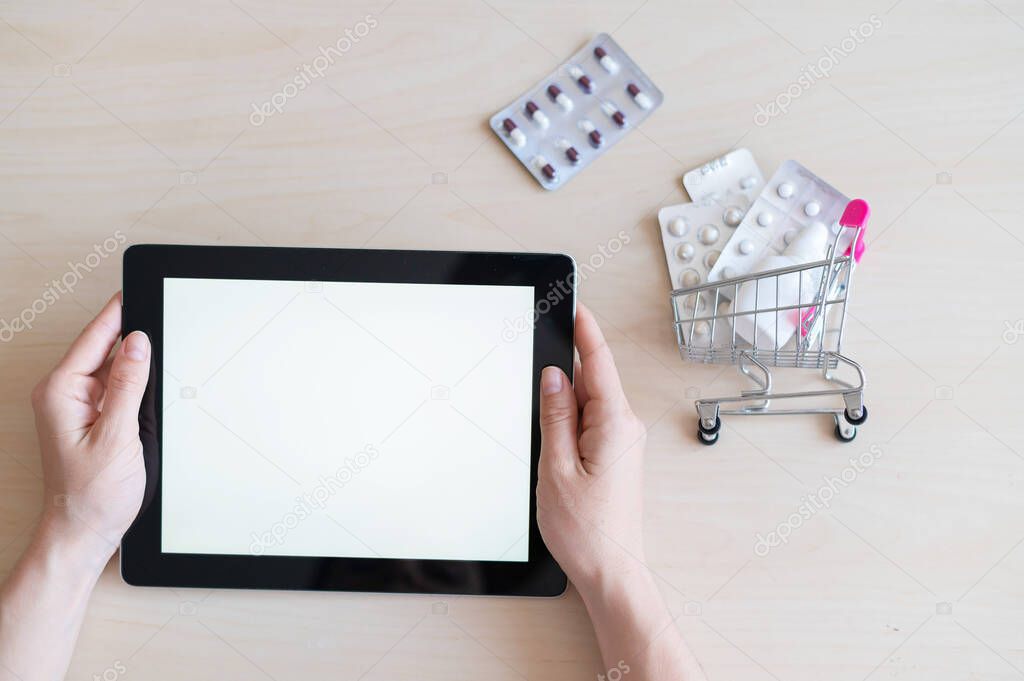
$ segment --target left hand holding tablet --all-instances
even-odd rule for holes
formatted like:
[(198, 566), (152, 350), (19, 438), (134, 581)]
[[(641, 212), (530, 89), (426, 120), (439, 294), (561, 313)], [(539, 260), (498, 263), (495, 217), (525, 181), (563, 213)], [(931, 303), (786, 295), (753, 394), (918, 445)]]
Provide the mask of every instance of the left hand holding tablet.
[(72, 344), (60, 362), (33, 390), (32, 398), (41, 453), (45, 495), (42, 515), (28, 546), (0, 588), (0, 680), (28, 681), (64, 678), (93, 587), (141, 505), (145, 484), (145, 471), (139, 437), (138, 411), (150, 372), (150, 342), (144, 333), (132, 333), (110, 357), (121, 330), (121, 296), (117, 293)]
[(84, 329), (55, 368), (35, 387), (32, 396), (43, 466), (45, 500), (43, 521), (56, 535), (74, 537), (76, 545), (102, 568), (113, 553), (140, 508), (146, 482), (139, 435), (138, 412), (149, 374), (151, 344), (143, 332), (133, 332), (108, 360), (121, 330), (121, 296), (118, 292)]

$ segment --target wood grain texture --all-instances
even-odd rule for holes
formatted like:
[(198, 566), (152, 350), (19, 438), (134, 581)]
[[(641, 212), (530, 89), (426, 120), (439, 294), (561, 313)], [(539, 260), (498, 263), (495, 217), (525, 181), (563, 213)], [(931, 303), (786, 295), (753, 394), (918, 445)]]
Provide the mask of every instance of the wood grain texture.
[[(557, 3), (469, 0), (276, 3), (268, 0), (40, 2), (3, 1), (0, 16), (0, 319), (16, 318), (97, 247), (104, 253), (68, 294), (38, 310), (31, 327), (0, 346), (0, 573), (11, 569), (41, 509), (40, 468), (27, 393), (120, 282), (119, 250), (106, 254), (105, 239), (145, 242), (566, 251), (583, 261), (623, 229), (631, 242), (584, 281), (580, 293), (604, 325), (634, 407), (649, 427), (647, 514), (648, 563), (711, 679), (1013, 679), (1024, 675), (1024, 428), (1017, 391), (1024, 376), (1024, 341), (1011, 328), (1024, 317), (1024, 211), (1019, 200), (1024, 139), (1024, 4), (1018, 0), (697, 3), (651, 0)], [(666, 274), (654, 215), (659, 206), (684, 200), (680, 174), (735, 145), (749, 146), (767, 175), (787, 157), (799, 160), (848, 194), (868, 198), (874, 211), (849, 321), (848, 352), (866, 366), (871, 419), (852, 446), (835, 445), (827, 418), (730, 419), (716, 448), (697, 446), (692, 396), (734, 392), (742, 386), (734, 370), (683, 364), (672, 341)], [(69, 679), (112, 673), (138, 679), (588, 679), (601, 671), (589, 622), (576, 594), (545, 600), (137, 589), (123, 585), (112, 563), (97, 586)], [(546, 194), (487, 129), (487, 118), (599, 31), (610, 31), (665, 92), (665, 104), (647, 123), (565, 188)], [(883, 455), (766, 557), (755, 555), (755, 537), (785, 522), (802, 501), (874, 444)], [(370, 15), (377, 24), (265, 121), (252, 112)], [(789, 101), (788, 111), (758, 126), (754, 116), (874, 15), (880, 27)]]

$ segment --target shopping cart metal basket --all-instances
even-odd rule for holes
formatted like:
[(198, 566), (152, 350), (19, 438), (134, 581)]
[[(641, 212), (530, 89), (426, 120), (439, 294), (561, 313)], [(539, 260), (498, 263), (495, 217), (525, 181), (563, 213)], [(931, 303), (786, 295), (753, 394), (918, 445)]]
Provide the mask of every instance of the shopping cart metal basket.
[[(845, 442), (855, 439), (857, 427), (868, 419), (864, 401), (865, 374), (861, 366), (841, 352), (847, 308), (850, 302), (853, 274), (864, 250), (863, 236), (869, 213), (868, 203), (858, 198), (847, 204), (824, 259), (745, 275), (673, 291), (671, 295), (677, 340), (683, 360), (696, 363), (736, 365), (741, 373), (756, 385), (738, 395), (696, 399), (699, 441), (710, 446), (719, 440), (722, 415), (828, 414), (834, 418), (836, 438)], [(827, 388), (794, 392), (774, 392), (772, 368), (808, 369), (822, 372)], [(772, 406), (777, 402), (786, 402), (787, 407)]]

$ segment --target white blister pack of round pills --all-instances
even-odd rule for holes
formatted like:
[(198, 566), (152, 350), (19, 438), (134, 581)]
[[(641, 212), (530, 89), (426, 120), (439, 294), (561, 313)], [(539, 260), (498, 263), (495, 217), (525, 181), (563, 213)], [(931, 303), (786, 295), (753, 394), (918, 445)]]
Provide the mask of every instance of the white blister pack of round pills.
[(659, 210), (658, 219), (670, 277), (672, 289), (689, 288), (706, 282), (723, 249), (730, 241), (749, 206), (749, 201), (744, 194), (735, 192), (724, 197), (706, 197), (696, 202), (665, 206)]
[[(822, 221), (834, 234), (840, 229), (838, 221), (849, 201), (847, 197), (794, 160), (786, 160), (767, 183), (734, 232), (733, 237), (723, 250), (709, 273), (708, 281), (713, 282), (757, 272), (757, 265), (765, 256), (781, 254), (789, 244), (804, 227)], [(844, 253), (853, 237), (853, 230), (843, 230), (839, 242), (840, 254)], [(731, 294), (726, 287), (719, 290), (726, 298)]]
[[(737, 149), (684, 173), (683, 183), (693, 202), (664, 207), (659, 212), (658, 218), (672, 289), (687, 288), (705, 283), (721, 252), (727, 248), (735, 231), (752, 202), (764, 185), (764, 177), (748, 149)], [(700, 346), (709, 344), (714, 336), (729, 332), (728, 324), (719, 324), (714, 328), (702, 320), (691, 327), (683, 341), (689, 345)], [(691, 316), (709, 315), (709, 308), (715, 301), (706, 294), (695, 294), (680, 302)]]
[(764, 177), (749, 150), (745, 148), (739, 148), (727, 153), (685, 173), (683, 177), (683, 184), (693, 202), (708, 197), (724, 197), (730, 193), (741, 192), (752, 202), (764, 187)]
[(633, 128), (648, 117), (663, 101), (662, 93), (608, 34), (599, 34), (564, 64), (490, 119), (490, 127), (541, 185), (548, 190), (557, 189), (613, 146)]

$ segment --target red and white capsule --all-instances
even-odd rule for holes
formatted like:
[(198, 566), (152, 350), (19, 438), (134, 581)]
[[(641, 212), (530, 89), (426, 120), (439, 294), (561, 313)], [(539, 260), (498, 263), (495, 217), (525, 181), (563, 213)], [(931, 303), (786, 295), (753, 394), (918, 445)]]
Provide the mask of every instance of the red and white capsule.
[(562, 138), (556, 144), (560, 150), (564, 152), (568, 160), (573, 164), (579, 163), (580, 157), (578, 152), (569, 140)]
[(625, 127), (626, 123), (625, 115), (611, 102), (606, 101), (601, 103), (601, 108), (604, 113), (615, 122), (618, 127)]
[(526, 112), (535, 123), (542, 129), (547, 129), (550, 122), (548, 118), (534, 101), (528, 100), (525, 105)]
[(594, 54), (602, 68), (610, 74), (615, 74), (620, 69), (617, 61), (612, 58), (603, 47), (598, 46), (594, 48)]
[(589, 94), (593, 91), (593, 83), (580, 67), (576, 65), (571, 65), (569, 69), (570, 76), (574, 79), (583, 91)]
[(600, 132), (597, 130), (595, 125), (588, 119), (581, 119), (578, 124), (581, 130), (586, 133), (593, 147), (600, 147), (603, 142), (603, 139)]
[(517, 147), (523, 147), (526, 142), (526, 136), (510, 118), (505, 118), (502, 124), (505, 131), (513, 145)]
[(541, 155), (538, 155), (533, 158), (532, 163), (548, 181), (554, 181), (557, 175), (555, 168), (551, 165), (545, 157)]
[(627, 91), (633, 99), (637, 105), (643, 109), (648, 110), (652, 108), (653, 104), (652, 100), (634, 83), (629, 83), (627, 87)]
[(574, 106), (572, 99), (566, 95), (555, 83), (548, 86), (547, 91), (548, 95), (566, 112), (570, 112), (573, 110)]

